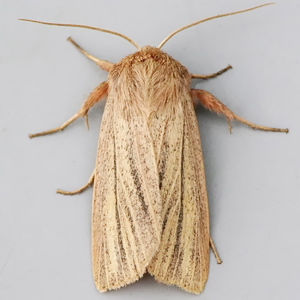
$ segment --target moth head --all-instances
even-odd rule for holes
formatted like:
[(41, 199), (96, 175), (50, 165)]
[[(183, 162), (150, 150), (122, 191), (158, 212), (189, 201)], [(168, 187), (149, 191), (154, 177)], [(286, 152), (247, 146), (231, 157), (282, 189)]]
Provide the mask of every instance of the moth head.
[[(156, 77), (162, 78), (158, 81), (163, 81), (169, 76), (181, 76), (185, 77), (190, 78), (189, 72), (181, 63), (174, 59), (168, 54), (156, 47), (150, 46), (143, 46), (140, 50), (125, 57), (120, 61), (114, 65), (110, 71), (110, 76), (116, 78), (123, 75), (120, 74), (127, 74), (127, 82), (131, 77), (137, 82), (139, 77), (144, 78), (144, 76), (149, 76), (154, 83)], [(173, 75), (178, 73), (180, 75)]]

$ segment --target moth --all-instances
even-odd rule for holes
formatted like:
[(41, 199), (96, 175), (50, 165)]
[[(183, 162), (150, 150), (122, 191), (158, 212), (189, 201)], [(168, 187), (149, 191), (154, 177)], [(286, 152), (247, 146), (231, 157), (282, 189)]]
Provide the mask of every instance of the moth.
[(82, 25), (49, 23), (24, 19), (20, 20), (52, 25), (88, 28), (118, 35), (133, 44), (139, 50), (115, 64), (95, 57), (80, 47), (73, 39), (68, 38), (80, 51), (108, 72), (108, 79), (95, 88), (78, 112), (61, 126), (50, 130), (30, 135), (31, 138), (50, 134), (63, 130), (74, 121), (82, 117), (87, 117), (90, 109), (99, 101), (107, 99), (102, 122), (95, 170), (86, 185), (73, 192), (58, 190), (61, 194), (71, 195), (80, 193), (94, 184), (92, 234), (93, 271), (96, 288), (102, 292), (120, 288), (136, 281), (148, 272), (158, 281), (170, 285), (175, 285), (189, 292), (198, 294), (203, 291), (208, 278), (211, 247), (218, 263), (222, 262), (210, 234), (209, 211), (203, 156), (199, 130), (193, 103), (198, 99), (204, 107), (226, 117), (229, 123), (235, 119), (255, 129), (287, 133), (288, 129), (273, 128), (257, 125), (238, 116), (206, 90), (191, 89), (192, 78), (206, 79), (218, 76), (229, 70), (231, 66), (211, 75), (202, 75), (192, 74), (179, 62), (160, 49), (173, 36), (183, 30), (213, 19), (241, 13), (272, 4), (270, 3), (244, 10), (215, 16), (194, 23), (174, 31), (157, 47), (146, 46), (142, 48), (132, 40), (122, 34), (104, 29)]

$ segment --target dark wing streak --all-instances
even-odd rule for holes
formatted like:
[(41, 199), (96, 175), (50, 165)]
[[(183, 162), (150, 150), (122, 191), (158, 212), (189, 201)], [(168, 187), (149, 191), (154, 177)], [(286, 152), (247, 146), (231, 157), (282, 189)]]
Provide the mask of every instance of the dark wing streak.
[(176, 272), (178, 272), (178, 266), (180, 262), (182, 255), (182, 253), (180, 247), (181, 243), (180, 242), (182, 235), (182, 231), (183, 225), (182, 227), (183, 216), (183, 212), (184, 206), (183, 202), (184, 194), (184, 165), (184, 139), (183, 137), (185, 133), (185, 126), (183, 126), (183, 130), (181, 140), (181, 146), (180, 148), (182, 152), (181, 151), (180, 162), (180, 171), (181, 176), (179, 193), (180, 197), (180, 209), (177, 221), (177, 231), (176, 240), (175, 251), (173, 252), (177, 251), (177, 258), (175, 258), (176, 263), (173, 272), (173, 279), (176, 275)]
[[(200, 131), (198, 134), (194, 134), (194, 138), (191, 140), (194, 152), (198, 153), (197, 148), (200, 144), (200, 150), (198, 154), (202, 157), (193, 156), (193, 160), (195, 168), (195, 172), (197, 176), (197, 180), (202, 183), (202, 186), (206, 187), (205, 169), (202, 151), (200, 135)], [(209, 227), (209, 214), (200, 206), (204, 204), (208, 205), (207, 200), (208, 196), (207, 195), (207, 190), (204, 188), (199, 190), (199, 185), (197, 185), (197, 193), (199, 200), (197, 203), (197, 208), (202, 221), (207, 220), (208, 225)], [(196, 229), (200, 231), (198, 236), (202, 239), (205, 235), (209, 240), (209, 228), (210, 227), (206, 228), (202, 226)], [(197, 122), (196, 124), (191, 122), (191, 118), (187, 118), (188, 122), (188, 126), (191, 132), (193, 133), (197, 132), (199, 129)], [(201, 250), (199, 252), (201, 255), (201, 261), (205, 262), (204, 254), (206, 253), (207, 245), (200, 243), (199, 246)], [(205, 208), (208, 209), (208, 206)], [(209, 259), (209, 257), (205, 259)]]
[[(130, 238), (129, 240), (128, 236), (131, 232), (131, 228), (128, 228), (130, 223), (130, 222), (127, 217), (122, 205), (117, 201), (116, 206), (116, 215), (118, 231), (118, 242), (120, 243), (117, 243), (118, 251), (116, 252), (120, 253), (120, 264), (122, 271), (123, 278), (126, 278), (126, 273), (124, 270), (124, 264), (128, 265), (128, 267), (133, 268), (135, 268), (136, 273), (139, 273), (136, 267), (136, 265), (131, 263), (128, 251), (125, 250), (123, 241), (127, 241), (129, 243)], [(118, 185), (120, 181), (121, 186), (123, 182), (118, 180), (117, 178), (118, 170), (116, 155), (116, 151), (114, 152), (115, 174), (115, 199), (119, 199), (118, 195), (117, 197)], [(121, 225), (121, 220), (125, 220), (123, 219), (127, 219), (127, 223), (126, 221), (125, 224), (128, 230), (124, 230)], [(127, 191), (126, 190), (123, 184), (123, 192)], [(124, 263), (124, 254), (126, 256), (126, 260)], [(116, 149), (115, 142), (114, 140), (114, 149)], [(131, 198), (127, 195), (126, 199), (130, 199)], [(136, 251), (135, 253), (135, 257), (137, 257)], [(130, 216), (131, 217), (132, 215), (132, 210)], [(126, 206), (127, 208), (131, 206)], [(141, 269), (140, 267), (139, 270)]]
[[(123, 267), (124, 261), (123, 262), (124, 257), (124, 253), (126, 253), (123, 243), (124, 237), (123, 239), (123, 234), (121, 226), (120, 209), (122, 209), (122, 207), (117, 204), (116, 207), (116, 217), (117, 225), (118, 243), (116, 243), (118, 248), (117, 252), (120, 253), (120, 266), (122, 271), (123, 279), (126, 275), (124, 271), (124, 265)], [(118, 284), (119, 286), (119, 283)]]
[(179, 168), (176, 172), (172, 186), (171, 186), (169, 191), (165, 202), (164, 203), (165, 208), (164, 209), (162, 212), (162, 216), (165, 216), (168, 209), (168, 205), (173, 195), (172, 193), (174, 192), (176, 182), (178, 178), (181, 174), (180, 170)]
[(199, 127), (192, 102), (191, 100), (186, 107), (186, 128), (187, 132), (190, 132), (190, 141), (193, 154), (190, 158), (192, 159), (191, 164), (194, 168), (194, 173), (196, 177), (197, 184), (195, 186), (196, 190), (195, 191), (197, 197), (195, 207), (197, 215), (195, 220), (198, 224), (195, 229), (198, 231), (197, 238), (194, 243), (198, 242), (196, 247), (198, 256), (194, 257), (199, 260), (200, 267), (199, 270), (194, 269), (194, 274), (197, 272), (200, 279), (202, 288), (197, 286), (197, 293), (202, 291), (198, 289), (203, 289), (208, 276), (209, 260), (209, 223), (208, 202), (206, 186), (205, 172)]
[[(168, 260), (165, 262), (168, 262), (168, 268), (165, 268), (164, 271), (164, 275), (166, 275), (169, 270), (169, 269), (171, 265), (171, 260), (173, 259), (172, 255), (168, 255)], [(176, 213), (177, 215), (179, 210), (176, 208), (180, 205), (179, 201), (174, 208), (173, 212), (167, 217), (173, 218), (173, 217)], [(174, 240), (176, 237), (176, 231), (173, 231), (172, 236), (169, 237), (169, 240)], [(174, 252), (174, 248), (177, 246), (175, 244), (174, 247), (171, 248), (170, 246), (168, 249), (168, 253), (173, 252)], [(165, 229), (165, 230), (169, 230), (167, 229), (174, 226), (174, 224), (166, 222), (170, 226), (166, 226)], [(158, 259), (162, 260), (162, 256), (165, 254), (162, 252), (160, 253), (158, 253)], [(178, 228), (178, 223), (179, 219), (177, 216), (176, 221), (177, 222), (176, 225), (177, 225), (176, 228)], [(157, 267), (160, 267), (157, 265), (156, 269), (157, 271)]]
[[(142, 169), (141, 168), (142, 164), (141, 160), (141, 156), (139, 152), (138, 151), (137, 160), (138, 158), (138, 163), (137, 165), (139, 170), (139, 174), (143, 175), (142, 176), (142, 182), (144, 185), (146, 193), (146, 199), (148, 199), (148, 203), (150, 201), (151, 197), (150, 195), (148, 186), (147, 181), (145, 177), (145, 175)], [(155, 212), (154, 211), (152, 206), (148, 204), (147, 209), (149, 213), (155, 221), (157, 218), (157, 216)], [(136, 149), (140, 149), (139, 148), (137, 144), (137, 141), (136, 136), (134, 140), (136, 148)], [(153, 157), (155, 158), (155, 153), (153, 147), (151, 147)], [(158, 228), (156, 228), (155, 232), (158, 234), (159, 234), (161, 230)], [(157, 235), (157, 239), (160, 240), (160, 236), (161, 235)], [(148, 130), (149, 136), (151, 136), (151, 134)], [(158, 171), (156, 168), (156, 172), (158, 175)], [(144, 208), (146, 206), (145, 202), (144, 204)], [(158, 223), (157, 226), (159, 225)]]
[[(115, 205), (116, 211), (116, 222), (117, 228), (118, 242), (120, 243), (116, 243), (116, 245), (118, 248), (117, 252), (121, 254), (120, 260), (122, 261), (120, 263), (123, 276), (123, 279), (125, 276), (122, 258), (123, 251), (121, 251), (121, 245), (124, 251), (123, 244), (123, 242), (121, 226), (121, 221), (119, 207), (117, 200), (116, 202), (116, 207)], [(119, 199), (117, 197), (117, 188), (118, 182), (117, 177), (118, 167), (117, 169), (116, 151), (114, 151), (114, 157), (115, 183), (114, 187), (115, 199)], [(115, 142), (113, 139), (114, 145), (114, 150), (116, 149)], [(118, 278), (116, 275), (116, 279), (118, 282), (118, 286), (119, 284)]]
[[(119, 205), (121, 208), (125, 218), (128, 220), (123, 224), (126, 225), (127, 230), (123, 230), (125, 231), (123, 236), (127, 238), (126, 239), (131, 249), (131, 251), (134, 251), (133, 257), (135, 258), (139, 257), (137, 252), (138, 246), (136, 242), (138, 240), (142, 240), (139, 230), (135, 230), (136, 236), (133, 234), (132, 229), (129, 225), (132, 224), (137, 224), (136, 218), (132, 217), (134, 216), (131, 205), (130, 204), (130, 197), (128, 193), (127, 194), (126, 189), (122, 181), (120, 181), (120, 186), (121, 184), (123, 188), (122, 190), (125, 196), (126, 202), (127, 203), (126, 207), (129, 211), (130, 216), (129, 221), (122, 205)], [(141, 273), (143, 268), (141, 266), (137, 260), (133, 258), (134, 264), (139, 274), (140, 273)], [(143, 256), (145, 256), (146, 250), (145, 252), (145, 247), (143, 247)], [(134, 245), (130, 242), (131, 241), (133, 241)], [(131, 236), (131, 238), (127, 237)]]
[[(129, 236), (131, 236), (131, 239), (135, 241), (134, 237), (132, 233), (130, 225), (130, 221), (126, 222), (125, 223), (126, 229), (124, 228), (120, 228), (120, 229), (122, 233), (121, 241), (127, 241), (127, 245), (126, 249), (128, 250), (128, 245), (133, 251), (133, 249), (130, 244), (130, 240)], [(142, 269), (140, 265), (138, 266), (136, 265), (136, 261), (135, 259), (132, 263), (130, 262), (131, 258), (128, 252), (130, 252), (124, 249), (124, 250), (127, 260), (127, 264), (130, 266), (128, 267), (132, 269), (134, 268), (137, 274), (140, 274)], [(124, 209), (121, 204), (120, 206), (119, 204), (119, 208), (122, 214), (123, 218), (128, 220), (128, 218), (126, 218), (126, 214)], [(133, 256), (136, 257), (137, 257), (136, 246), (136, 242), (135, 245), (135, 252)], [(125, 279), (126, 278), (126, 274), (123, 269), (123, 273)]]

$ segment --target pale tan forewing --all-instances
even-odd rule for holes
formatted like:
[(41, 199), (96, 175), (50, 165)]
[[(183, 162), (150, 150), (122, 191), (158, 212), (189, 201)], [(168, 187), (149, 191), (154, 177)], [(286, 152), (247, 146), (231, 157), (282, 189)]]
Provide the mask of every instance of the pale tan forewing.
[(165, 284), (176, 285), (192, 293), (199, 293), (203, 290), (208, 277), (209, 265), (209, 216), (203, 159), (198, 125), (191, 97), (187, 95), (182, 101), (182, 110), (178, 110), (174, 115), (166, 119), (161, 118), (153, 119), (151, 128), (158, 164), (162, 202), (162, 236), (159, 249), (148, 268), (149, 273), (155, 276), (155, 279)]
[(93, 249), (93, 269), (96, 286), (101, 291), (120, 288), (139, 279), (146, 271), (148, 265), (157, 251), (161, 236), (161, 198), (159, 189), (158, 174), (153, 145), (146, 118), (133, 117), (125, 119), (123, 113), (118, 107), (118, 99), (108, 97), (101, 127), (94, 186), (92, 237)]

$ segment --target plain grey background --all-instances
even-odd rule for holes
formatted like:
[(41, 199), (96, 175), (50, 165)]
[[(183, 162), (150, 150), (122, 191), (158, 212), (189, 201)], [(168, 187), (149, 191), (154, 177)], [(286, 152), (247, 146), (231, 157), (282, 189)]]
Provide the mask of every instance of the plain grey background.
[(298, 299), (300, 292), (300, 240), (300, 161), (299, 157), (300, 135), (300, 87), (299, 83), (300, 55), (300, 1), (277, 1), (278, 4), (247, 13), (211, 21), (180, 33), (165, 45), (164, 50), (182, 63), (193, 73), (209, 74), (231, 64), (234, 68), (220, 77), (207, 81), (194, 80), (194, 86), (210, 91), (239, 115), (259, 124), (290, 129), (289, 134), (254, 131), (241, 124), (234, 123), (233, 134), (229, 134), (226, 120), (202, 109), (197, 109), (202, 136), (210, 201), (212, 234), (224, 262), (219, 266), (212, 255), (209, 280), (203, 295), (195, 296), (176, 288), (157, 283), (148, 275), (138, 282), (120, 290), (101, 294), (95, 289), (91, 269), (91, 238), (90, 234), (92, 189), (78, 196), (68, 197), (55, 194), (56, 188), (73, 190), (85, 184), (94, 167), (99, 129), (104, 103), (97, 106), (90, 114), (90, 131), (86, 129), (84, 120), (79, 120), (62, 133), (30, 140), (28, 134), (56, 127), (74, 114), (95, 86), (106, 79), (107, 74), (77, 51), (66, 39), (70, 35), (87, 50), (100, 58), (114, 62), (135, 51), (134, 47), (123, 39), (103, 33), (81, 29), (49, 26), (17, 21), (18, 17), (47, 21), (93, 25), (117, 31), (129, 36), (141, 45), (157, 45), (173, 30), (198, 20), (214, 15), (243, 9), (262, 4), (261, 0), (250, 1), (224, 0), (147, 1), (143, 0), (89, 0), (15, 1), (1, 0), (0, 55), (0, 270), (0, 299), (57, 299), (169, 299), (239, 299)]

